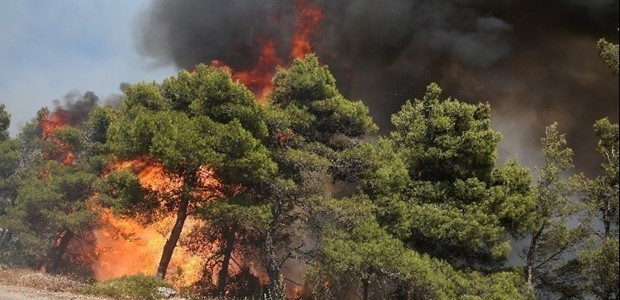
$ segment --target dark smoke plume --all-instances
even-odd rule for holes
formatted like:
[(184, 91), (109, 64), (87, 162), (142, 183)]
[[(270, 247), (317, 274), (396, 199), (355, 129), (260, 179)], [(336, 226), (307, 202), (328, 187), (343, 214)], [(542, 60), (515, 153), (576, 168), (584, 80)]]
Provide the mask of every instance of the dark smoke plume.
[[(494, 127), (504, 133), (505, 139), (500, 145), (500, 155), (506, 156), (518, 153), (521, 160), (529, 164), (539, 163), (540, 138), (546, 125), (558, 120), (577, 156), (577, 167), (597, 170), (596, 143), (591, 124), (597, 119), (607, 116), (618, 122), (618, 83), (597, 56), (596, 41), (602, 37), (617, 43), (618, 14), (618, 0), (508, 0), (504, 1), (474, 0), (425, 1), (419, 0), (306, 0), (322, 8), (324, 16), (312, 36), (315, 51), (334, 73), (344, 94), (367, 103), (378, 124), (385, 130), (389, 129), (389, 115), (398, 110), (405, 100), (421, 96), (426, 85), (432, 81), (438, 82), (447, 94), (466, 101), (489, 101), (493, 108)], [(144, 54), (176, 65), (181, 68), (191, 68), (196, 64), (220, 60), (237, 70), (249, 69), (257, 62), (259, 40), (274, 39), (280, 57), (287, 58), (295, 28), (296, 6), (293, 0), (179, 0), (175, 1), (155, 0), (139, 21), (138, 47)]]
[(81, 124), (88, 119), (88, 115), (92, 109), (96, 107), (98, 104), (99, 99), (94, 92), (88, 91), (83, 94), (77, 91), (71, 91), (64, 96), (62, 100), (57, 99), (53, 101), (55, 112), (61, 112), (67, 119), (69, 125), (77, 125)]

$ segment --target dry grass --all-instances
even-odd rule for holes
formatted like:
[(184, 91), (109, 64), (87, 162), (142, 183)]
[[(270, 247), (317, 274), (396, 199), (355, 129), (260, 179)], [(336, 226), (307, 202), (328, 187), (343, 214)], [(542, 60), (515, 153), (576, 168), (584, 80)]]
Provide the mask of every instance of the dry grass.
[(53, 292), (79, 292), (86, 284), (71, 278), (67, 276), (47, 274), (28, 269), (21, 269), (5, 268), (0, 266), (0, 284), (30, 287), (35, 289)]

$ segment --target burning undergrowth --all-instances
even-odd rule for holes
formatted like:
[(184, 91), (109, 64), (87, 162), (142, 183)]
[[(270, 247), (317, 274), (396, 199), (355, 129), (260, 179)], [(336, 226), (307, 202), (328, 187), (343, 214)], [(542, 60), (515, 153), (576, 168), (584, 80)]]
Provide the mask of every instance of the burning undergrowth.
[[(178, 194), (182, 184), (178, 179), (166, 174), (161, 164), (147, 158), (110, 164), (105, 168), (102, 178), (114, 171), (127, 170), (136, 175), (143, 190), (158, 195), (152, 199), (159, 208), (147, 215), (115, 213), (109, 208), (103, 208), (94, 201), (96, 194), (91, 194), (90, 209), (99, 216), (93, 230), (74, 234), (63, 248), (64, 260), (76, 266), (87, 267), (97, 280), (104, 280), (128, 275), (139, 274), (151, 275), (156, 273), (157, 263), (161, 255), (161, 251), (174, 222), (174, 216), (170, 202), (166, 197), (174, 197)], [(66, 141), (64, 132), (82, 126), (89, 111), (96, 106), (97, 97), (89, 91), (83, 99), (67, 98), (64, 105), (57, 104), (53, 111), (45, 109), (40, 112), (37, 122), (39, 134), (42, 141), (42, 158), (58, 162), (62, 166), (73, 167), (76, 163), (74, 146)], [(178, 287), (188, 287), (203, 279), (206, 257), (210, 255), (208, 251), (192, 252), (183, 247), (178, 247), (175, 251), (168, 269), (170, 273), (168, 280)], [(199, 173), (201, 186), (198, 193), (205, 193), (217, 190), (217, 182), (208, 168), (202, 168)], [(191, 235), (192, 229), (200, 229), (203, 224), (190, 216), (185, 225), (187, 233)], [(67, 232), (59, 234), (55, 243), (58, 248)], [(40, 176), (49, 177), (46, 171)], [(46, 263), (41, 269), (48, 267)], [(203, 250), (210, 247), (202, 246)], [(191, 207), (192, 212), (197, 208)]]
[[(205, 165), (198, 167), (196, 172), (186, 177), (167, 171), (163, 164), (148, 156), (139, 156), (131, 159), (111, 161), (99, 173), (108, 191), (103, 195), (91, 190), (86, 202), (91, 213), (98, 215), (88, 230), (64, 230), (55, 237), (54, 248), (59, 254), (52, 264), (56, 266), (62, 260), (69, 264), (64, 266), (65, 271), (87, 268), (94, 278), (100, 281), (135, 274), (151, 275), (163, 273), (167, 281), (179, 288), (197, 290), (203, 293), (231, 293), (248, 296), (261, 290), (268, 280), (260, 259), (260, 239), (250, 241), (244, 232), (236, 229), (234, 222), (228, 226), (217, 220), (205, 223), (204, 216), (210, 210), (219, 209), (219, 205), (243, 192), (244, 188), (237, 185), (222, 186), (211, 168)], [(92, 146), (77, 146), (67, 139), (67, 133), (77, 134), (79, 128), (86, 128), (83, 121), (72, 121), (71, 115), (73, 110), (58, 105), (54, 111), (42, 110), (37, 121), (39, 136), (43, 143), (41, 155), (43, 159), (57, 162), (61, 168), (78, 169), (86, 162), (81, 159), (85, 151), (92, 151)], [(134, 182), (133, 191), (144, 203), (128, 208), (113, 204), (113, 200), (132, 198), (119, 195), (118, 184), (129, 178)], [(171, 244), (170, 237), (175, 230), (179, 236), (164, 265), (162, 252)], [(236, 246), (242, 244), (254, 244), (256, 252)], [(183, 220), (179, 222), (179, 209), (183, 209)], [(46, 262), (40, 269), (51, 271)], [(186, 180), (193, 180), (189, 191)], [(55, 175), (43, 174), (46, 180)], [(210, 228), (215, 224), (219, 225), (217, 229)]]

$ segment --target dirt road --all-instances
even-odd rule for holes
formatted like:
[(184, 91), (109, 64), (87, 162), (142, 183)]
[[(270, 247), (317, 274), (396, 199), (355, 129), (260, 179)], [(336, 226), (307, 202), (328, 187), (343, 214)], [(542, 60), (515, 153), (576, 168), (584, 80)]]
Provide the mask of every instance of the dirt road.
[(70, 300), (102, 300), (107, 298), (92, 297), (90, 296), (78, 295), (66, 292), (50, 292), (38, 290), (31, 288), (27, 287), (15, 286), (4, 285), (0, 284), (0, 300)]

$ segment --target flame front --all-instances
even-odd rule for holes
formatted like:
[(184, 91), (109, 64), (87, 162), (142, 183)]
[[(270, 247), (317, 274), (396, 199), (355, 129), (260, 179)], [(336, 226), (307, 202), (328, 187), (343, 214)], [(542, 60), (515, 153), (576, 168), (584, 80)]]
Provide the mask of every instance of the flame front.
[[(92, 265), (94, 275), (97, 280), (105, 280), (126, 275), (139, 274), (150, 275), (155, 274), (162, 250), (166, 240), (166, 236), (163, 232), (168, 231), (174, 221), (174, 216), (164, 216), (156, 222), (145, 226), (134, 220), (116, 217), (108, 210), (104, 210), (100, 218), (101, 226), (93, 232), (96, 240), (95, 259)], [(179, 245), (175, 250), (168, 268), (169, 280), (174, 285), (178, 287), (187, 287), (200, 280), (202, 276), (204, 258), (190, 253)], [(185, 227), (189, 227), (199, 222), (189, 217)]]
[[(104, 280), (126, 275), (139, 274), (151, 275), (155, 274), (167, 236), (175, 221), (175, 214), (165, 209), (166, 199), (160, 199), (161, 208), (148, 218), (139, 215), (134, 219), (116, 216), (108, 209), (103, 210), (99, 222), (100, 226), (93, 232), (96, 242), (92, 267), (96, 280)], [(141, 158), (110, 165), (109, 170), (117, 170), (129, 168), (136, 174), (143, 188), (156, 192), (162, 195), (170, 195), (178, 192), (182, 187), (182, 181), (166, 176), (162, 165), (149, 159)], [(187, 287), (202, 279), (206, 258), (211, 254), (207, 252), (198, 254), (188, 250), (183, 245), (177, 245), (168, 268), (168, 281), (178, 287)], [(217, 182), (207, 168), (203, 168), (200, 172), (201, 185), (213, 187)], [(189, 215), (183, 228), (188, 229), (201, 226), (202, 222)], [(184, 230), (181, 239), (185, 237), (190, 230)], [(156, 221), (146, 222), (139, 222), (146, 219)], [(202, 249), (211, 249), (208, 245)]]

